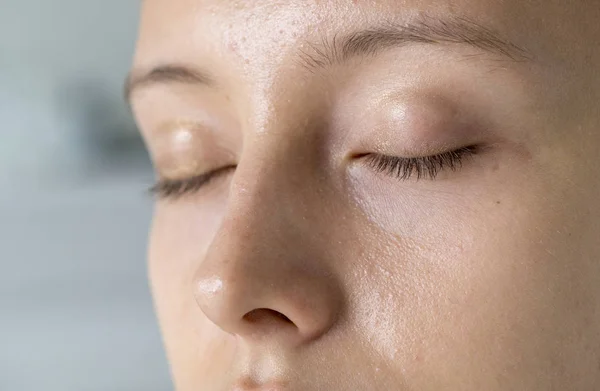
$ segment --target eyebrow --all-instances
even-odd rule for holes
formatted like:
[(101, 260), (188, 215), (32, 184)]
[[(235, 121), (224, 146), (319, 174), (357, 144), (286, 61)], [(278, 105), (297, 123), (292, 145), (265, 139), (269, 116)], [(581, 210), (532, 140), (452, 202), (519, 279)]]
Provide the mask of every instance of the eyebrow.
[[(298, 57), (302, 66), (313, 72), (346, 62), (355, 56), (373, 56), (386, 49), (414, 44), (451, 45), (455, 44), (468, 46), (490, 54), (498, 55), (502, 58), (516, 63), (531, 61), (532, 57), (528, 51), (503, 37), (493, 30), (470, 19), (459, 17), (448, 19), (440, 19), (422, 15), (419, 19), (406, 24), (397, 24), (392, 22), (352, 33), (342, 36), (324, 37), (319, 44), (308, 43), (309, 49), (302, 49)], [(126, 79), (124, 90), (125, 98), (129, 102), (134, 91), (147, 85), (175, 83), (193, 84), (216, 87), (215, 81), (207, 72), (190, 65), (169, 64), (156, 66), (146, 73), (135, 69)]]
[(138, 89), (149, 85), (174, 83), (203, 85), (208, 86), (215, 86), (214, 80), (205, 72), (190, 66), (170, 64), (157, 66), (153, 68), (148, 72), (136, 71), (131, 72), (126, 79), (124, 87), (124, 94), (126, 101), (130, 101), (133, 92)]
[(498, 55), (502, 58), (514, 62), (527, 62), (532, 60), (532, 56), (527, 50), (504, 38), (493, 30), (472, 20), (462, 17), (457, 17), (449, 19), (440, 19), (422, 15), (418, 20), (405, 24), (398, 24), (391, 22), (357, 32), (341, 37), (337, 34), (330, 39), (325, 38), (319, 44), (308, 44), (309, 49), (302, 50), (300, 54), (301, 65), (310, 70), (315, 71), (348, 61), (351, 57), (375, 55), (381, 51), (393, 47), (400, 47), (413, 44), (450, 45), (456, 44), (471, 47), (485, 53)]

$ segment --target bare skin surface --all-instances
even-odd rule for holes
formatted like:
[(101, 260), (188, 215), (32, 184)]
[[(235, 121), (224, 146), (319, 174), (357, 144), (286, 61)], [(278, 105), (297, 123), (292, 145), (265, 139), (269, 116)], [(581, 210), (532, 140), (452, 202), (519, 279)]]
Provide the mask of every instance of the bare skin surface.
[(387, 390), (410, 391), (600, 390), (600, 97), (600, 7), (593, 1), (459, 0), (455, 1), (183, 0), (147, 0), (143, 2), (140, 36), (128, 90), (136, 118), (156, 167), (158, 195), (149, 253), (150, 278), (177, 391), (286, 390), (292, 391)]

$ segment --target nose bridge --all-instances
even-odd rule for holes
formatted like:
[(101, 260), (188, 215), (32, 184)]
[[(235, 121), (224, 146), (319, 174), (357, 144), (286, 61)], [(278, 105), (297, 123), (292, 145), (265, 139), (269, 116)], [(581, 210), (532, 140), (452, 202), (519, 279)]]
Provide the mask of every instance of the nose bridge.
[[(282, 254), (283, 249), (288, 249), (294, 238), (303, 237), (295, 222), (300, 218), (301, 208), (295, 206), (305, 204), (302, 192), (294, 189), (282, 164), (278, 162), (265, 161), (260, 164), (239, 165), (232, 181), (226, 213), (211, 246), (210, 251), (215, 257), (206, 257), (204, 268), (220, 267), (223, 274), (241, 274), (240, 270), (249, 268), (255, 272), (270, 259), (287, 258), (287, 262), (278, 265), (282, 268), (290, 264), (290, 254)], [(261, 258), (261, 262), (252, 262), (249, 258)], [(230, 267), (231, 271), (225, 271), (225, 265)], [(210, 265), (214, 261), (217, 265)], [(244, 274), (249, 275), (246, 269)]]
[(306, 170), (303, 166), (292, 167), (292, 163), (277, 147), (271, 148), (265, 145), (248, 152), (242, 158), (232, 181), (228, 203), (228, 217), (233, 219), (243, 217), (256, 223), (265, 222), (265, 219), (273, 219), (271, 223), (276, 225), (277, 221), (293, 219), (294, 210), (288, 206), (305, 202), (301, 199), (306, 195), (300, 189), (296, 189), (295, 185)]
[[(231, 185), (228, 209), (230, 217), (242, 216), (259, 219), (256, 223), (284, 224), (290, 227), (297, 226), (298, 219), (306, 219), (309, 209), (307, 205), (312, 201), (310, 188), (318, 178), (315, 173), (319, 171), (319, 143), (318, 135), (307, 115), (288, 103), (280, 103), (270, 111), (259, 106), (254, 109), (258, 112), (269, 112), (269, 114), (255, 115), (253, 120), (249, 123), (244, 143), (244, 149)], [(266, 97), (260, 101), (267, 103), (273, 101), (275, 97)], [(276, 97), (282, 95), (273, 93)]]
[[(281, 246), (288, 247), (291, 238), (302, 236), (297, 222), (305, 219), (308, 192), (299, 185), (311, 182), (310, 167), (306, 163), (311, 161), (310, 137), (308, 126), (298, 130), (298, 125), (294, 126), (295, 109), (286, 106), (281, 100), (269, 109), (270, 104), (278, 101), (274, 98), (282, 94), (266, 89), (264, 93), (254, 100), (254, 107), (246, 125), (243, 150), (230, 186), (226, 213), (211, 248), (213, 254), (222, 254), (229, 253), (231, 260), (236, 259), (242, 255), (232, 255), (237, 251), (243, 252), (246, 258), (262, 252), (271, 254), (268, 258), (274, 258)], [(205, 259), (206, 268), (210, 270), (212, 259)], [(239, 261), (235, 267), (242, 267), (249, 263)]]

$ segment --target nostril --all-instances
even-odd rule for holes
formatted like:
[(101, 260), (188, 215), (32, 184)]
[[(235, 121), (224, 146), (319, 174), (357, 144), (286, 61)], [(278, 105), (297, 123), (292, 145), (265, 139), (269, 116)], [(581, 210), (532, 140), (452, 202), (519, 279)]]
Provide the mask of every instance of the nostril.
[(256, 309), (248, 313), (244, 316), (244, 320), (252, 324), (259, 323), (271, 320), (278, 320), (288, 324), (295, 325), (288, 317), (281, 313), (277, 311), (269, 309), (263, 308), (265, 309)]

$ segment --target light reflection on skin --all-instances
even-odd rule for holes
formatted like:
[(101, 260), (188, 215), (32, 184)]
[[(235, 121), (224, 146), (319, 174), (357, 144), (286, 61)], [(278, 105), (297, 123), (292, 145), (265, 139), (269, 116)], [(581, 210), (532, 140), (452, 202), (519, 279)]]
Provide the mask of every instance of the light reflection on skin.
[(175, 131), (175, 143), (180, 145), (184, 145), (191, 142), (193, 137), (190, 131), (187, 127), (183, 127)]
[(178, 120), (164, 123), (155, 134), (156, 142), (150, 146), (150, 150), (154, 157), (160, 176), (170, 179), (188, 178), (211, 170), (215, 164), (224, 164), (232, 160), (232, 153), (222, 146), (223, 142), (219, 142), (213, 131), (197, 122), (188, 120)]
[[(129, 92), (136, 117), (161, 179), (181, 179), (236, 165), (193, 192), (157, 201), (149, 251), (150, 278), (177, 391), (284, 390), (413, 390), (417, 391), (600, 390), (600, 311), (600, 170), (598, 160), (600, 82), (595, 71), (599, 63), (600, 9), (594, 2), (461, 0), (293, 1), (156, 0), (143, 2), (140, 37)], [(442, 162), (435, 175), (402, 180), (390, 170), (375, 170), (364, 157), (386, 155), (404, 169)], [(478, 152), (447, 169), (453, 151), (476, 144)], [(381, 26), (394, 26), (381, 36)]]
[(220, 279), (216, 278), (215, 279), (211, 281), (212, 280), (202, 281), (199, 285), (198, 283), (197, 289), (199, 290), (199, 294), (206, 295), (214, 295), (219, 293), (223, 288), (223, 283)]

